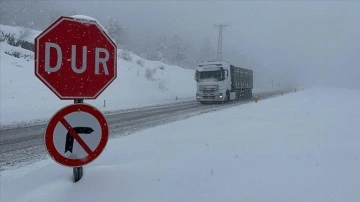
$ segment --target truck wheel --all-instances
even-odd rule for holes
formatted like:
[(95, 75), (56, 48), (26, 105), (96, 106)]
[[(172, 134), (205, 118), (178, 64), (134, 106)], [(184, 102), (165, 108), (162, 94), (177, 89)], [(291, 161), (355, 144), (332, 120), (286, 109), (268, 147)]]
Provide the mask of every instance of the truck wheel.
[(230, 95), (229, 91), (226, 91), (226, 102), (229, 102), (230, 100)]
[(249, 89), (249, 99), (252, 99), (252, 91), (253, 90)]

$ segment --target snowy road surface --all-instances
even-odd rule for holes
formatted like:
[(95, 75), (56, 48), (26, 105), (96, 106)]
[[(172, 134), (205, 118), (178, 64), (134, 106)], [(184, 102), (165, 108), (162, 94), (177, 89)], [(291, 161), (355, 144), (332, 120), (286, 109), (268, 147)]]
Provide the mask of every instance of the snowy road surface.
[[(142, 129), (148, 128), (192, 116), (211, 111), (238, 105), (248, 102), (247, 100), (221, 105), (214, 104), (204, 105), (192, 101), (170, 104), (126, 110), (116, 111), (106, 114), (106, 118), (109, 125), (110, 133), (111, 137), (126, 135)], [(0, 146), (1, 150), (0, 161), (0, 167), (3, 169), (19, 165), (23, 165), (33, 161), (46, 158), (47, 154), (44, 145), (43, 135), (47, 125), (44, 122), (43, 124), (27, 126), (21, 126), (10, 128), (0, 130)], [(278, 92), (271, 93), (267, 92), (255, 94), (253, 95), (265, 98), (278, 94)]]

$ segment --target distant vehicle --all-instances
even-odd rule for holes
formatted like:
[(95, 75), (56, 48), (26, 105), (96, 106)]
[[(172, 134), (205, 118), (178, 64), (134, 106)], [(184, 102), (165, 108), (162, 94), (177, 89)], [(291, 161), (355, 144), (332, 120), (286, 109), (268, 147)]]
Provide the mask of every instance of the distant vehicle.
[(252, 70), (236, 67), (226, 62), (218, 62), (208, 62), (199, 64), (195, 74), (195, 79), (197, 83), (197, 87), (196, 100), (201, 103), (210, 102), (224, 102), (232, 100), (238, 100), (241, 98), (252, 98), (253, 78), (253, 72)]

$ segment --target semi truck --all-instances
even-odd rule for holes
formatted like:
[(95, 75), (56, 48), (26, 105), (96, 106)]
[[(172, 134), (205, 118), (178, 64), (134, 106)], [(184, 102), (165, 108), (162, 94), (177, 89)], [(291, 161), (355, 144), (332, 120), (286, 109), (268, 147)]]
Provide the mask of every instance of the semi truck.
[(214, 102), (226, 102), (232, 100), (238, 100), (242, 98), (248, 98), (248, 99), (252, 97), (253, 81), (253, 71), (248, 69), (237, 67), (226, 62), (210, 62), (200, 63), (196, 69), (195, 78), (197, 85), (196, 100), (201, 103)]

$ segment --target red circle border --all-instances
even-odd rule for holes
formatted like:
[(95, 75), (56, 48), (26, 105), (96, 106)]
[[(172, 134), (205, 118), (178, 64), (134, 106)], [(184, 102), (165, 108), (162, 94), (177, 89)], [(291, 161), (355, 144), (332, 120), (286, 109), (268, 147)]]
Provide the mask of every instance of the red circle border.
[[(92, 106), (87, 104), (74, 104), (65, 107), (59, 110), (50, 120), (46, 129), (45, 136), (44, 135), (45, 146), (51, 158), (60, 164), (65, 166), (74, 167), (78, 167), (89, 163), (96, 159), (101, 153), (105, 147), (107, 143), (109, 132), (107, 121), (103, 115), (99, 110)], [(92, 153), (86, 157), (79, 159), (69, 159), (60, 154), (57, 150), (54, 144), (53, 140), (55, 128), (60, 121), (60, 119), (73, 112), (77, 112), (78, 111), (85, 112), (95, 117), (99, 122), (101, 129), (101, 136), (100, 143)]]

